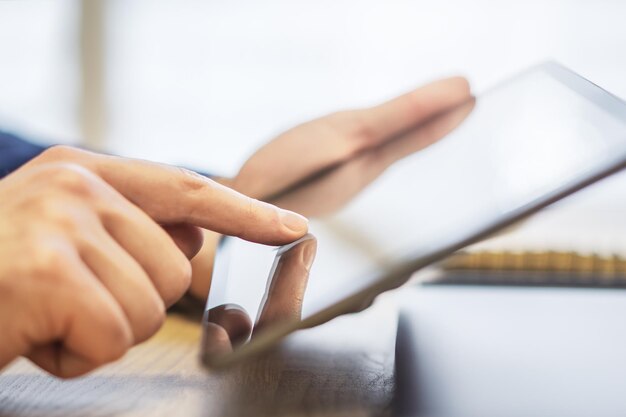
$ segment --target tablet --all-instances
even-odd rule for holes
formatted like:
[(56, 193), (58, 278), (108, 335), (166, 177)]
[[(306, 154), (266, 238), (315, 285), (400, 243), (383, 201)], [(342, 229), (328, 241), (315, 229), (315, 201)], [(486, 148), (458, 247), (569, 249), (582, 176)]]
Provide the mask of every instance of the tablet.
[(205, 311), (201, 358), (205, 365), (215, 367), (231, 364), (269, 347), (294, 330), (323, 323), (339, 315), (358, 311), (370, 305), (377, 294), (402, 285), (416, 271), (492, 234), (497, 231), (578, 190), (623, 168), (626, 163), (626, 103), (556, 63), (544, 63), (520, 74), (395, 138), (311, 179), (273, 201), (276, 205), (300, 212), (310, 218), (310, 234), (291, 244), (277, 248), (250, 243), (236, 238), (224, 238), (217, 251), (210, 293)]

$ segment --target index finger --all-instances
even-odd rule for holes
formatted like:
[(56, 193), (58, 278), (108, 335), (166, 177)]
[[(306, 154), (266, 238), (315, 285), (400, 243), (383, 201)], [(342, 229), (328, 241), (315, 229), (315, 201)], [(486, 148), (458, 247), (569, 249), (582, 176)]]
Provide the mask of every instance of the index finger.
[(304, 217), (298, 214), (246, 196), (194, 172), (181, 168), (144, 161), (111, 157), (107, 157), (107, 161), (98, 165), (98, 174), (128, 199), (138, 206), (156, 221), (163, 224), (190, 224), (221, 233), (238, 237), (255, 242), (277, 245), (293, 241), (304, 235), (308, 229), (308, 222)]
[(303, 236), (308, 231), (308, 221), (303, 216), (248, 197), (197, 173), (176, 167), (147, 161), (98, 154), (69, 147), (59, 146), (48, 150), (27, 165), (57, 161), (72, 162), (83, 166), (99, 176), (127, 199), (137, 206), (159, 224), (164, 225), (188, 224), (260, 243), (278, 245), (291, 242)]

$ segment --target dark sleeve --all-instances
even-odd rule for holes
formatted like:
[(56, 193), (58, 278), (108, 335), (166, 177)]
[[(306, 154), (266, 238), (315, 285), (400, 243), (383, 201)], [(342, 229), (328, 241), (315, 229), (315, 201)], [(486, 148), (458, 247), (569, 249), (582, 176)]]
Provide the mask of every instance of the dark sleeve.
[(46, 147), (29, 142), (12, 134), (0, 131), (0, 178), (4, 177), (28, 161), (41, 153)]
[[(31, 159), (37, 156), (47, 148), (47, 146), (38, 145), (27, 141), (24, 139), (13, 134), (5, 132), (0, 130), (0, 179), (9, 174)], [(202, 170), (192, 169), (200, 174), (210, 178), (219, 178)]]

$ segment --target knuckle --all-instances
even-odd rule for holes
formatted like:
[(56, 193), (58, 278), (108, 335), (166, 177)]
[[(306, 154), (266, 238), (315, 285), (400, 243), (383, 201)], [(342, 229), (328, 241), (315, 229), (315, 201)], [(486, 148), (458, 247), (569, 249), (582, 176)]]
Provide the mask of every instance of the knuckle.
[(76, 232), (80, 227), (79, 215), (75, 207), (70, 207), (67, 202), (56, 198), (47, 198), (38, 203), (38, 211), (40, 218), (49, 223), (61, 227), (61, 229), (67, 232)]
[(197, 191), (206, 187), (207, 183), (207, 178), (191, 170), (185, 168), (179, 167), (175, 167), (175, 168), (179, 174), (180, 182), (181, 189), (185, 192), (192, 192)]
[(240, 237), (244, 237), (248, 236), (251, 231), (254, 230), (254, 227), (258, 222), (259, 215), (257, 206), (257, 202), (253, 198), (247, 197), (245, 202), (242, 208), (242, 213), (240, 227), (238, 234)]
[(94, 176), (91, 172), (79, 165), (68, 163), (62, 163), (48, 167), (47, 178), (54, 183), (56, 187), (72, 193), (83, 196), (89, 195), (93, 192), (95, 185)]
[[(353, 124), (351, 128), (356, 145), (370, 144), (376, 142), (378, 134), (375, 130), (372, 125), (368, 123), (361, 117), (355, 117)], [(359, 146), (355, 146), (353, 150), (355, 152), (359, 150)]]
[(282, 222), (278, 211), (276, 210), (270, 210), (268, 216), (268, 225), (270, 226), (270, 230), (280, 230), (283, 226), (282, 227)]
[(41, 154), (41, 158), (45, 160), (51, 160), (55, 161), (64, 160), (72, 160), (80, 151), (77, 149), (69, 146), (63, 145), (56, 145), (51, 147), (46, 150)]
[(260, 202), (258, 200), (248, 197), (244, 206), (244, 213), (245, 219), (249, 222), (256, 222), (259, 218), (261, 214), (259, 206)]
[(64, 276), (63, 272), (64, 272), (67, 266), (67, 251), (59, 246), (54, 244), (42, 245), (40, 240), (38, 240), (36, 245), (32, 245), (34, 250), (31, 253), (29, 264), (31, 272), (36, 276), (41, 277), (45, 277), (51, 279), (57, 278), (62, 279)]
[(351, 157), (366, 146), (376, 142), (378, 135), (371, 123), (368, 123), (368, 117), (367, 110), (347, 110), (332, 114), (330, 118), (331, 125), (344, 136), (349, 139), (344, 142), (345, 146), (343, 150), (343, 157)]

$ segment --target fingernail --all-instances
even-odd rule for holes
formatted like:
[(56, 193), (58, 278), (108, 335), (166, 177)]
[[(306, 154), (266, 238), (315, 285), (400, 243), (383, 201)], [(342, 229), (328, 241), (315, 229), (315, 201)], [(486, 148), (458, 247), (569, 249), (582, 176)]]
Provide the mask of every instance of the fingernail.
[(302, 256), (302, 260), (303, 264), (308, 271), (312, 264), (316, 254), (316, 250), (317, 246), (315, 240), (308, 240), (303, 243), (304, 245)]
[(292, 231), (300, 233), (305, 233), (308, 229), (308, 220), (304, 217), (296, 213), (290, 211), (284, 210), (280, 210), (280, 219), (282, 224)]

